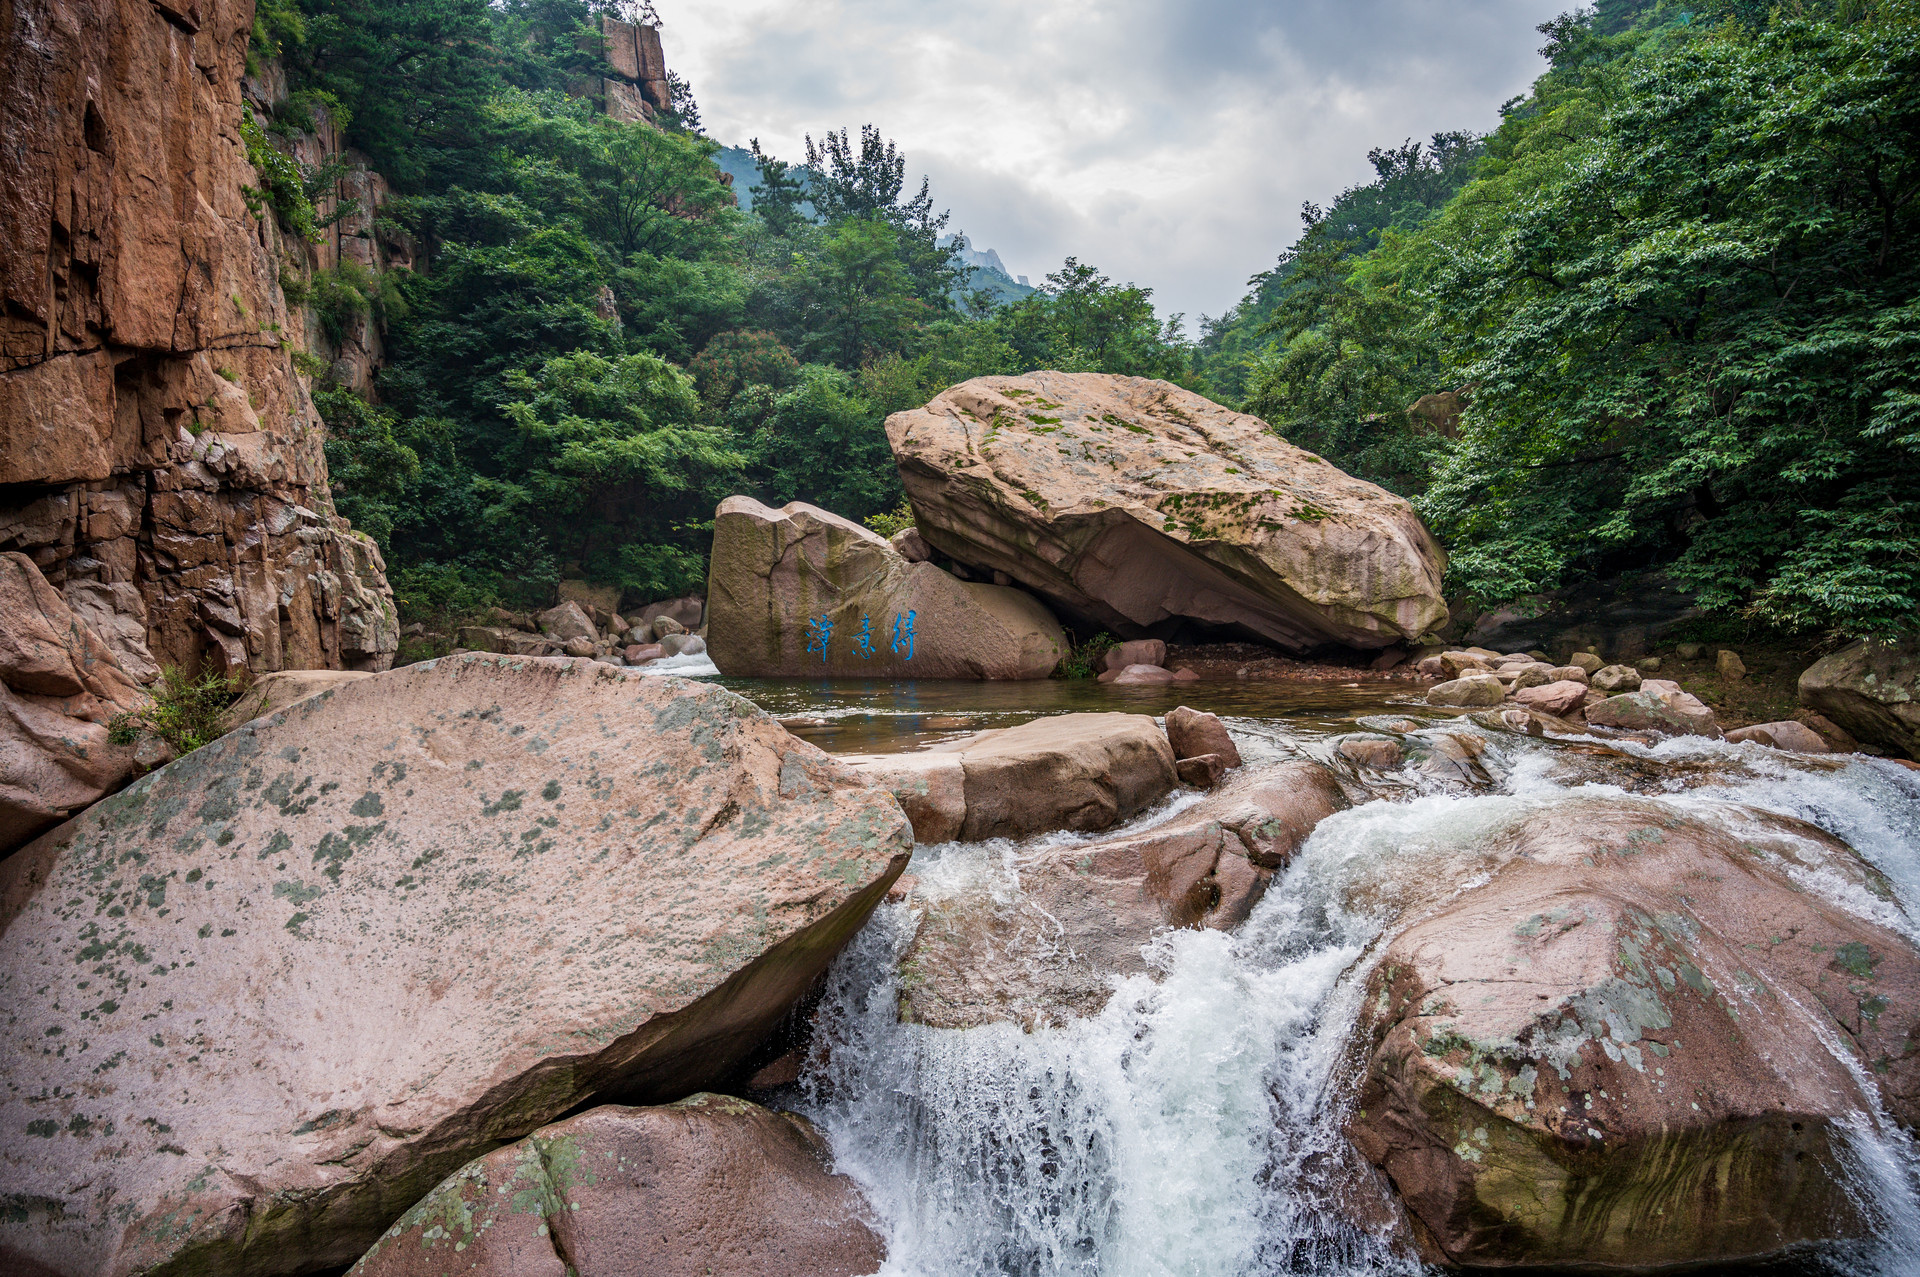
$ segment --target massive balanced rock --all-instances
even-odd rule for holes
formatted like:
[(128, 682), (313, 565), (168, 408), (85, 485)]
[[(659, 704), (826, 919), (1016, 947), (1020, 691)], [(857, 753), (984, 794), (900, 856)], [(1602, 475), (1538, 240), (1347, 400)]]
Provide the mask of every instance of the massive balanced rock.
[(1503, 835), (1508, 860), (1492, 877), (1398, 935), (1384, 952), (1362, 1004), (1361, 1046), (1371, 1052), (1349, 1130), (1360, 1151), (1390, 1177), (1428, 1259), (1451, 1266), (1651, 1269), (1770, 1256), (1804, 1242), (1859, 1237), (1874, 1226), (1851, 1195), (1848, 1144), (1877, 1111), (1910, 1128), (1920, 1119), (1920, 954), (1906, 938), (1843, 910), (1810, 888), (1889, 897), (1889, 889), (1851, 850), (1810, 826), (1749, 812), (1736, 838), (1662, 803), (1617, 799), (1563, 800)]
[(462, 1168), (406, 1213), (352, 1271), (350, 1277), (436, 1277), (453, 1271), (478, 1277), (626, 1277), (631, 1274), (702, 1274), (708, 1277), (862, 1277), (881, 1268), (886, 1244), (865, 1223), (866, 1208), (851, 1180), (829, 1172), (826, 1142), (804, 1119), (720, 1095), (702, 1094), (659, 1108), (602, 1107), (550, 1126)]
[(0, 1053), (8, 1086), (0, 1094), (0, 1269), (85, 1276), (166, 1270), (272, 1275), (351, 1264), (405, 1210), (461, 1165), (598, 1097), (654, 1104), (720, 1085), (812, 984), (906, 866), (912, 833), (896, 802), (728, 691), (587, 661), (470, 654), (353, 681), (255, 721), (142, 779), (0, 862)]
[(919, 409), (892, 415), (886, 428), (921, 534), (936, 551), (969, 565), (1003, 572), (1071, 612), (1129, 638), (1180, 619), (1238, 630), (1298, 651), (1329, 643), (1372, 649), (1419, 637), (1448, 619), (1440, 588), (1445, 555), (1407, 502), (1339, 470), (1276, 436), (1265, 423), (1158, 380), (1038, 371), (1023, 377), (983, 377), (954, 387)]
[(716, 512), (708, 591), (708, 652), (722, 673), (735, 676), (963, 679), (1037, 679), (1049, 676), (1065, 651), (1062, 629), (1043, 605), (1020, 590), (959, 580), (931, 563), (910, 563), (890, 542), (856, 523), (798, 501), (776, 511), (744, 496), (724, 500)]
[(247, 0), (21, 0), (7, 9), (0, 54), (0, 330), (0, 549), (25, 552), (76, 610), (89, 613), (128, 671), (150, 679), (160, 664), (266, 671), (304, 667), (384, 668), (397, 646), (397, 623), (378, 550), (334, 513), (327, 485), (323, 428), (287, 346), (304, 328), (278, 284), (286, 260), (303, 266), (306, 247), (283, 238), (271, 215), (249, 211), (244, 188), (260, 184), (238, 133), (253, 5)]

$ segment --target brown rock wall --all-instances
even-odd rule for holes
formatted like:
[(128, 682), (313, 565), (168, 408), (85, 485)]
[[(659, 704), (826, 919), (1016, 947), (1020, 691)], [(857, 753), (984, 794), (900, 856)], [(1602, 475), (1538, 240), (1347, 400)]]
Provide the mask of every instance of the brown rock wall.
[[(133, 586), (82, 591), (93, 606), (90, 622), (127, 653), (143, 645), (159, 663), (266, 671), (309, 666), (383, 668), (397, 645), (397, 627), (379, 553), (334, 514), (326, 482), (322, 426), (289, 353), (305, 335), (304, 316), (289, 308), (278, 281), (284, 266), (330, 265), (343, 254), (377, 257), (370, 226), (385, 186), (368, 173), (342, 179), (367, 206), (315, 246), (285, 243), (272, 217), (250, 212), (242, 189), (257, 182), (238, 129), (252, 5), (244, 0), (21, 0), (0, 10), (0, 372), (0, 550), (26, 553), (55, 588)], [(380, 351), (371, 336), (358, 342), (345, 382), (363, 386)]]

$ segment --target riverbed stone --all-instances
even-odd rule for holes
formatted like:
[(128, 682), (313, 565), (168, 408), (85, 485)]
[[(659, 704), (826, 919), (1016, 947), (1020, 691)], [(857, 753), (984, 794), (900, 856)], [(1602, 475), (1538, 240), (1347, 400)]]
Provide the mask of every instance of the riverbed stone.
[(723, 673), (734, 676), (1016, 680), (1047, 678), (1067, 650), (1062, 627), (1037, 599), (1017, 589), (960, 580), (930, 562), (909, 562), (887, 540), (856, 523), (799, 501), (776, 510), (737, 495), (722, 502), (716, 514), (709, 582), (707, 640), (710, 657)]
[(1348, 1132), (1367, 1159), (1387, 1173), (1427, 1260), (1450, 1267), (1653, 1268), (1759, 1260), (1806, 1242), (1856, 1237), (1875, 1226), (1853, 1201), (1841, 1150), (1855, 1114), (1881, 1108), (1906, 1127), (1920, 1117), (1920, 953), (1903, 937), (1844, 910), (1795, 880), (1810, 869), (1863, 894), (1891, 895), (1888, 886), (1845, 845), (1802, 823), (1753, 813), (1736, 837), (1657, 801), (1568, 798), (1493, 835), (1506, 859), (1490, 876), (1392, 940), (1370, 978), (1357, 1039), (1367, 1057)]
[(596, 1093), (655, 1103), (719, 1084), (763, 1041), (882, 898), (910, 855), (911, 831), (897, 803), (733, 693), (689, 680), (650, 678), (593, 661), (472, 655), (440, 659), (350, 683), (252, 722), (144, 778), (0, 863), (0, 1053), (10, 1085), (0, 1095), (0, 1129), (35, 1135), (0, 1142), (0, 1177), (19, 1208), (0, 1216), (0, 1271), (36, 1263), (59, 1275), (211, 1270), (238, 1275), (304, 1272), (351, 1264), (403, 1209), (468, 1160), (554, 1120)]
[(1920, 637), (1910, 637), (1892, 643), (1860, 641), (1821, 659), (1801, 674), (1797, 686), (1801, 703), (1833, 721), (1856, 739), (1913, 760), (1920, 760)]
[(1241, 766), (1241, 756), (1226, 726), (1216, 715), (1181, 705), (1165, 715), (1165, 730), (1177, 758), (1184, 759), (1206, 754), (1219, 755), (1229, 768)]
[(1147, 970), (1141, 946), (1167, 927), (1233, 928), (1248, 916), (1275, 871), (1283, 868), (1320, 820), (1347, 805), (1333, 774), (1317, 763), (1296, 760), (1235, 774), (1221, 789), (1170, 820), (1144, 831), (1045, 852), (1018, 865), (1019, 891), (1009, 897), (978, 886), (942, 896), (921, 885), (922, 922), (901, 963), (901, 1018), (950, 1029), (1006, 1020), (1031, 1028), (1096, 1014), (1110, 997), (1115, 980)]
[(1754, 725), (1728, 731), (1725, 738), (1732, 743), (1744, 743), (1751, 742), (1786, 751), (1806, 753), (1831, 753), (1830, 747), (1818, 732), (1800, 722), (1788, 720)]
[(1103, 655), (1100, 666), (1102, 671), (1120, 671), (1131, 665), (1144, 665), (1164, 667), (1167, 661), (1167, 646), (1164, 641), (1156, 639), (1140, 639), (1120, 643)]
[(1218, 754), (1209, 753), (1190, 756), (1179, 760), (1176, 765), (1177, 776), (1183, 785), (1203, 790), (1210, 790), (1216, 787), (1229, 769), (1226, 759)]
[(544, 634), (555, 641), (563, 644), (576, 639), (586, 640), (590, 643), (598, 640), (598, 630), (584, 608), (577, 601), (567, 600), (554, 607), (538, 614), (537, 623)]
[(1498, 704), (1505, 697), (1506, 689), (1500, 680), (1489, 675), (1464, 677), (1437, 685), (1427, 690), (1426, 699), (1429, 704), (1450, 707), (1486, 707)]
[(921, 843), (1027, 837), (1056, 830), (1101, 831), (1130, 818), (1170, 794), (1178, 782), (1173, 748), (1150, 716), (1119, 713), (1085, 713), (1044, 717), (1015, 727), (984, 732), (909, 753), (844, 756), (843, 760), (865, 779), (894, 793), (912, 822), (916, 838)]
[(1570, 680), (1564, 680), (1516, 690), (1514, 700), (1523, 707), (1559, 718), (1566, 718), (1584, 705), (1588, 690), (1585, 684)]
[(1670, 735), (1702, 735), (1719, 739), (1722, 732), (1711, 709), (1671, 680), (1643, 680), (1638, 690), (1610, 697), (1585, 707), (1585, 720), (1592, 725), (1628, 731), (1648, 731)]
[(1589, 683), (1593, 690), (1612, 695), (1639, 690), (1643, 679), (1637, 668), (1625, 665), (1610, 665), (1602, 668), (1590, 675)]
[(1151, 628), (1180, 618), (1234, 629), (1298, 652), (1329, 643), (1371, 650), (1414, 641), (1447, 622), (1440, 584), (1446, 557), (1409, 503), (1288, 443), (1264, 423), (1163, 381), (1097, 374), (1044, 371), (975, 379), (950, 388), (923, 407), (891, 415), (886, 431), (921, 534), (934, 549), (970, 566), (1006, 574), (1071, 613), (1125, 638), (1147, 637)]
[(629, 1277), (634, 1274), (734, 1277), (856, 1277), (876, 1271), (885, 1260), (886, 1244), (867, 1222), (870, 1212), (853, 1181), (830, 1170), (827, 1142), (804, 1118), (708, 1092), (662, 1107), (604, 1106), (540, 1129), (461, 1168), (405, 1213), (351, 1270), (351, 1277), (435, 1277), (456, 1272), (481, 1277)]
[(1132, 664), (1115, 671), (1110, 670), (1099, 680), (1118, 686), (1139, 686), (1166, 685), (1181, 681), (1175, 673), (1157, 665)]

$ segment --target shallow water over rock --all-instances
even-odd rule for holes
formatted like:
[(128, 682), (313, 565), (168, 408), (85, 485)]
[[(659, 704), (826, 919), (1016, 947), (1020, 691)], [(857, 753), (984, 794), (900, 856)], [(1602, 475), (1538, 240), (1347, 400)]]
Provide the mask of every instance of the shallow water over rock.
[[(885, 1274), (1324, 1274), (1425, 1272), (1387, 1181), (1346, 1139), (1365, 1050), (1352, 1036), (1381, 955), (1395, 936), (1497, 875), (1516, 854), (1512, 830), (1578, 799), (1626, 803), (1733, 834), (1806, 893), (1909, 940), (1920, 940), (1920, 775), (1874, 759), (1802, 756), (1702, 739), (1643, 742), (1525, 736), (1483, 716), (1437, 714), (1398, 687), (1219, 683), (1125, 690), (1093, 685), (761, 684), (727, 681), (831, 751), (905, 749), (1047, 713), (1120, 708), (1160, 714), (1180, 703), (1222, 714), (1251, 768), (1293, 756), (1327, 763), (1356, 805), (1325, 819), (1237, 931), (1164, 931), (1145, 947), (1146, 972), (1125, 977), (1100, 1013), (1056, 1027), (941, 1029), (901, 1021), (902, 967), (929, 898), (983, 892), (1005, 909), (1022, 909), (1021, 869), (1095, 835), (921, 846), (914, 857), (915, 894), (881, 911), (834, 968), (801, 1084), (784, 1097), (821, 1125), (841, 1169), (865, 1188), (890, 1246)], [(1870, 1240), (1805, 1248), (1724, 1272), (1907, 1274), (1920, 1272), (1920, 1164), (1911, 1137), (1871, 1101), (1836, 1124), (1840, 1190)], [(1837, 874), (1781, 820), (1805, 822), (1850, 844), (1868, 869)], [(1338, 748), (1350, 733), (1396, 744), (1395, 766), (1364, 766)], [(1199, 798), (1182, 794), (1127, 826), (1139, 831), (1170, 819)], [(1830, 1050), (1858, 1072), (1836, 1036)]]

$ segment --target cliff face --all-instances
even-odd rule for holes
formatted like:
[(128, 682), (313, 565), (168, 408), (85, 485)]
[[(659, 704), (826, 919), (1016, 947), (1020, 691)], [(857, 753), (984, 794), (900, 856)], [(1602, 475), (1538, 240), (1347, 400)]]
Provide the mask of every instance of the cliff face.
[[(241, 189), (257, 182), (239, 133), (251, 0), (13, 0), (0, 5), (0, 472), (0, 551), (24, 551), (137, 678), (149, 679), (161, 664), (263, 672), (286, 668), (386, 668), (397, 645), (397, 621), (378, 548), (336, 515), (328, 492), (321, 422), (290, 355), (305, 336), (278, 283), (283, 262), (310, 260), (309, 245), (285, 245), (271, 214), (255, 217)], [(361, 384), (378, 352), (371, 330), (342, 346), (344, 382)], [(318, 255), (376, 252), (372, 238), (341, 226)], [(369, 232), (378, 179), (364, 174), (367, 224)]]

